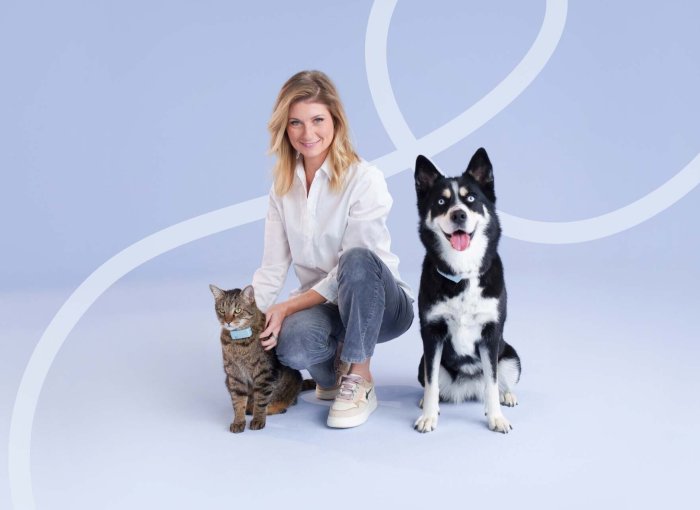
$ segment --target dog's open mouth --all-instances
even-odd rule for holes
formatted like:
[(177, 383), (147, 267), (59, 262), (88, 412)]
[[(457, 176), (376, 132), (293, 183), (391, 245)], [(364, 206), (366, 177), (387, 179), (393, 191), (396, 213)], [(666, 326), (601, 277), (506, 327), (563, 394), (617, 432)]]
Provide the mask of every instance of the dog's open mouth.
[(466, 250), (470, 244), (471, 239), (471, 235), (461, 230), (457, 230), (450, 234), (445, 233), (446, 238), (449, 240), (451, 245), (455, 250), (462, 251)]

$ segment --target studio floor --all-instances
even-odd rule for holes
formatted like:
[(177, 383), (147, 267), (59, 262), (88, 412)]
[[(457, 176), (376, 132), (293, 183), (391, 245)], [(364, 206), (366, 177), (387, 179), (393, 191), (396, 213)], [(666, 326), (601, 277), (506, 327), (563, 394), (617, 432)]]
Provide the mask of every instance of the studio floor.
[[(698, 418), (695, 331), (681, 318), (693, 315), (692, 299), (684, 306), (657, 289), (655, 301), (648, 299), (631, 269), (599, 274), (597, 282), (584, 273), (550, 274), (536, 270), (510, 278), (510, 314), (505, 332), (523, 359), (523, 377), (517, 389), (520, 405), (504, 412), (515, 428), (508, 436), (487, 430), (481, 403), (442, 405), (438, 430), (422, 435), (412, 429), (422, 391), (415, 377), (422, 346), (416, 323), (403, 337), (378, 347), (372, 364), (380, 406), (367, 423), (355, 429), (335, 430), (324, 426), (328, 406), (308, 392), (284, 415), (270, 417), (266, 429), (234, 435), (227, 430), (233, 415), (223, 380), (217, 326), (207, 285), (198, 281), (159, 283), (124, 279), (100, 298), (72, 332), (51, 367), (37, 407), (31, 445), (32, 484), (37, 508), (106, 509), (143, 508), (234, 508), (254, 506), (300, 508), (417, 507), (461, 504), (529, 508), (654, 508), (686, 504), (693, 495), (699, 441), (695, 428)], [(38, 333), (34, 327), (9, 332), (20, 343), (4, 357), (3, 401), (10, 407), (31, 343), (20, 341)], [(33, 311), (60, 305), (60, 293), (28, 294), (3, 298), (3, 315), (29, 319)], [(542, 286), (528, 284), (539, 277)]]

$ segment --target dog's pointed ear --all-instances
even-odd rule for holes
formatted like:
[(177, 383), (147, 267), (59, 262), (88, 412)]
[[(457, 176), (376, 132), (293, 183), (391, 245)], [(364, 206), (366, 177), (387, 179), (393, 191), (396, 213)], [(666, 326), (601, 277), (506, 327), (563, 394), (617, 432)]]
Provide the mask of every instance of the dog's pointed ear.
[(438, 178), (444, 177), (429, 159), (422, 155), (419, 155), (416, 160), (415, 171), (414, 175), (416, 191), (419, 195), (426, 193), (433, 185)]
[(463, 175), (469, 175), (477, 181), (488, 198), (495, 203), (496, 199), (494, 185), (493, 168), (491, 162), (485, 149), (483, 147), (478, 149), (472, 157)]
[(487, 153), (483, 147), (478, 149), (472, 157), (465, 172), (470, 175), (482, 185), (493, 182), (493, 168)]

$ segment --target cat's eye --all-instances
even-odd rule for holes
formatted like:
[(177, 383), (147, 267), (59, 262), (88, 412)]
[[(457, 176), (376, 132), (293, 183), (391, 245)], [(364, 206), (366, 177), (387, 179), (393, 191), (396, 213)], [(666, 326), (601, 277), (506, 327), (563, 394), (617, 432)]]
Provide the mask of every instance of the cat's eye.
[(239, 314), (241, 311), (241, 309), (237, 307), (234, 310), (234, 314)]
[(217, 310), (218, 313), (223, 315), (224, 313), (224, 309), (221, 307), (217, 308)]

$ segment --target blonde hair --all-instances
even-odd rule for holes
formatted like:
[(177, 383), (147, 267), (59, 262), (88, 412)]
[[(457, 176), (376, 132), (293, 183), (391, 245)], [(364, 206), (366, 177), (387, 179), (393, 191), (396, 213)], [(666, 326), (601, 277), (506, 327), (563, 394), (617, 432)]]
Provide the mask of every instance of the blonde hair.
[(296, 152), (288, 138), (287, 129), (289, 111), (292, 105), (300, 101), (310, 101), (324, 104), (328, 109), (332, 117), (334, 130), (334, 137), (329, 150), (330, 174), (330, 190), (338, 192), (343, 186), (345, 173), (351, 164), (361, 161), (350, 142), (348, 122), (338, 93), (333, 83), (323, 72), (313, 70), (299, 72), (287, 80), (279, 92), (268, 127), (271, 136), (269, 152), (277, 157), (273, 170), (274, 190), (279, 195), (285, 195), (292, 186), (296, 164)]

